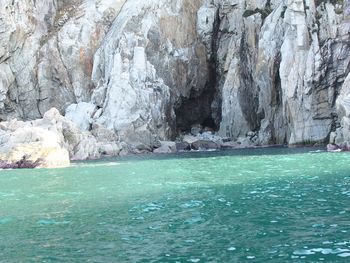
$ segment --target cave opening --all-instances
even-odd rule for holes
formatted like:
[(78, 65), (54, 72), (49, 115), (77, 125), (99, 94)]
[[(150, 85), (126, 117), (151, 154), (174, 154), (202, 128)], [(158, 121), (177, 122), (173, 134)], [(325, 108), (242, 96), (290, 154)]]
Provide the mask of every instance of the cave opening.
[(202, 128), (208, 130), (217, 131), (219, 127), (219, 123), (215, 122), (215, 113), (212, 108), (212, 104), (214, 100), (215, 90), (213, 87), (204, 89), (201, 94), (196, 94), (196, 92), (191, 92), (190, 98), (183, 98), (179, 107), (175, 109), (177, 133), (189, 133), (194, 125), (201, 125)]
[(213, 32), (207, 58), (207, 79), (205, 87), (192, 87), (189, 97), (182, 97), (179, 106), (175, 108), (176, 122), (177, 134), (185, 133), (189, 133), (193, 125), (200, 125), (205, 130), (214, 132), (219, 130), (221, 119), (221, 93), (218, 87), (218, 53), (217, 55), (220, 39), (220, 18), (219, 9), (217, 9), (213, 25)]

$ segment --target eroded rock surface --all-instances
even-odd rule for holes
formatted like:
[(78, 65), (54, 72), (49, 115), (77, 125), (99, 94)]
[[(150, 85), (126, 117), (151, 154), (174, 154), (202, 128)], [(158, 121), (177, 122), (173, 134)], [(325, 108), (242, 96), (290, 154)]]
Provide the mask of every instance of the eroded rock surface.
[(97, 141), (98, 149), (79, 136), (72, 139), (79, 142), (81, 151), (76, 150), (74, 156), (81, 159), (97, 156), (101, 153), (118, 154), (120, 146), (110, 146), (110, 142), (124, 145), (121, 153), (150, 151), (159, 147), (160, 141), (173, 140), (184, 132), (202, 133), (194, 125), (213, 131), (225, 139), (224, 144), (245, 146), (279, 144), (306, 144), (321, 143), (346, 144), (350, 139), (349, 86), (350, 36), (350, 1), (252, 0), (130, 0), (84, 1), (46, 0), (33, 2), (28, 0), (18, 1), (1, 0), (0, 33), (0, 119), (9, 121), (14, 118), (29, 120), (40, 118), (50, 107), (55, 107), (70, 120), (75, 123), (79, 132), (91, 134), (88, 141)]
[(103, 134), (101, 127), (97, 127), (94, 131), (96, 132), (96, 137), (89, 132), (83, 132), (72, 122), (60, 115), (57, 109), (53, 108), (44, 114), (43, 118), (38, 120), (25, 122), (14, 119), (8, 122), (4, 122), (0, 123), (0, 160), (2, 163), (13, 164), (17, 163), (24, 159), (29, 162), (33, 163), (37, 163), (39, 167), (61, 167), (68, 166), (71, 160), (77, 160), (94, 159), (99, 158), (103, 155), (117, 155), (121, 151), (121, 147), (110, 139), (107, 134)]
[(9, 120), (15, 116), (24, 119), (34, 119), (42, 117), (44, 113), (52, 107), (56, 107), (63, 114), (68, 106), (73, 103), (89, 100), (94, 87), (91, 78), (93, 63), (93, 57), (110, 26), (125, 1), (119, 0), (90, 1), (76, 0), (69, 1), (63, 0), (43, 0), (39, 1), (21, 0), (1, 0), (0, 5), (0, 116), (1, 120)]

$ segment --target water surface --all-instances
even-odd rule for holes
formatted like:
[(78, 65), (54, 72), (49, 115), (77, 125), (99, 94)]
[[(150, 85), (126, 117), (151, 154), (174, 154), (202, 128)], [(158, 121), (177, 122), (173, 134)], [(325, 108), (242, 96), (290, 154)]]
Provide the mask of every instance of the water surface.
[(350, 154), (317, 152), (310, 149), (258, 149), (251, 150), (156, 156), (150, 155), (75, 164), (70, 168), (50, 170), (45, 169), (0, 171), (0, 262), (303, 262), (350, 262)]

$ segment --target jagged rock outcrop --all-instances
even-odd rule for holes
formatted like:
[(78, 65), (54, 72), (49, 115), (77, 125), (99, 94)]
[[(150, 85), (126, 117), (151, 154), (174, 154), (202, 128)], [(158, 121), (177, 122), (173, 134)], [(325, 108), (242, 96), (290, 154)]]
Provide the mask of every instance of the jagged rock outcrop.
[(34, 119), (42, 117), (44, 113), (52, 107), (59, 109), (61, 113), (65, 113), (65, 109), (72, 103), (89, 100), (94, 87), (91, 78), (93, 63), (93, 57), (115, 17), (125, 1), (120, 0), (92, 1), (74, 0), (70, 1), (62, 0), (43, 0), (39, 1), (23, 0), (1, 0), (0, 5), (0, 119), (8, 120), (16, 116), (23, 119)]
[[(151, 151), (161, 145), (160, 141), (173, 140), (184, 132), (190, 132), (194, 124), (216, 131), (230, 145), (309, 144), (330, 142), (340, 144), (350, 140), (350, 114), (348, 110), (350, 59), (350, 14), (349, 1), (256, 0), (157, 0), (83, 1), (45, 0), (38, 2), (1, 0), (0, 37), (0, 119), (9, 120), (15, 117), (26, 120), (40, 118), (50, 107), (55, 107), (77, 125), (81, 131), (90, 133), (93, 139), (106, 145), (110, 142), (124, 142), (124, 149), (136, 152)], [(109, 152), (118, 152), (110, 148)]]
[(24, 159), (29, 162), (34, 163), (38, 163), (38, 167), (60, 167), (69, 165), (70, 160), (77, 160), (94, 159), (99, 158), (103, 155), (117, 155), (121, 150), (121, 146), (112, 142), (116, 140), (110, 137), (110, 133), (103, 133), (103, 127), (96, 127), (94, 130), (94, 135), (89, 132), (83, 132), (72, 122), (60, 115), (57, 109), (53, 108), (44, 114), (43, 118), (33, 121), (22, 122), (15, 119), (7, 122), (0, 123), (0, 163), (16, 164)]
[(95, 122), (104, 124), (108, 127), (115, 130), (121, 140), (139, 147), (152, 149), (158, 140), (162, 140), (174, 138), (178, 130), (188, 128), (195, 121), (203, 121), (211, 115), (210, 104), (210, 95), (206, 92), (212, 88), (208, 77), (210, 66), (207, 56), (210, 52), (196, 32), (197, 11), (204, 1), (196, 1), (186, 0), (180, 1), (160, 0), (146, 1), (128, 0), (114, 22), (102, 45), (96, 54), (93, 72), (93, 81), (97, 87), (92, 96), (92, 101), (99, 109), (93, 117)]
[(338, 93), (349, 88), (344, 81), (349, 72), (349, 27), (347, 19), (343, 17), (342, 6), (325, 1), (318, 1), (316, 6), (314, 1), (294, 1), (274, 1), (245, 6), (242, 13), (242, 6), (238, 5), (234, 7), (236, 15), (230, 16), (225, 12), (221, 16), (221, 31), (227, 29), (218, 40), (223, 49), (228, 52), (219, 52), (219, 71), (219, 75), (222, 79), (222, 120), (220, 128), (220, 134), (232, 137), (244, 136), (250, 131), (258, 132), (259, 143), (264, 144), (282, 143), (297, 144), (305, 144), (319, 142), (326, 142), (331, 131), (337, 124), (337, 112), (335, 105)]

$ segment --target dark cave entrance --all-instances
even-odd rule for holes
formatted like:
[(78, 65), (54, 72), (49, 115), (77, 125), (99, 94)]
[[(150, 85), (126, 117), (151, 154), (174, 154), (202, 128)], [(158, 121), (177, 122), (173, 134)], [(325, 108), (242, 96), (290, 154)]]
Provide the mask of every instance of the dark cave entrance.
[(216, 114), (212, 108), (212, 104), (214, 100), (215, 94), (215, 90), (212, 85), (211, 89), (206, 89), (200, 94), (196, 94), (196, 92), (191, 92), (190, 98), (183, 98), (180, 106), (175, 109), (177, 133), (190, 132), (192, 125), (200, 124), (203, 128), (207, 128), (210, 130), (217, 131), (219, 128), (219, 124), (216, 120), (215, 115)]
[(207, 128), (207, 130), (218, 131), (221, 120), (221, 93), (218, 88), (217, 81), (216, 62), (214, 59), (210, 59), (208, 67), (208, 78), (205, 87), (199, 90), (195, 88), (192, 88), (189, 98), (182, 97), (179, 106), (175, 107), (176, 121), (177, 134), (191, 131), (191, 127), (194, 125), (200, 124), (203, 128)]
[(205, 87), (192, 87), (191, 92), (189, 97), (181, 98), (179, 106), (175, 107), (176, 121), (177, 134), (191, 131), (191, 127), (194, 125), (200, 124), (202, 127), (212, 131), (218, 131), (222, 116), (221, 115), (221, 100), (222, 102), (221, 93), (218, 87), (218, 77), (217, 67), (218, 69), (217, 55), (218, 45), (220, 41), (220, 18), (219, 9), (217, 9), (216, 16), (213, 26), (213, 34), (210, 45), (210, 56), (207, 62), (208, 67), (207, 70), (208, 73)]

